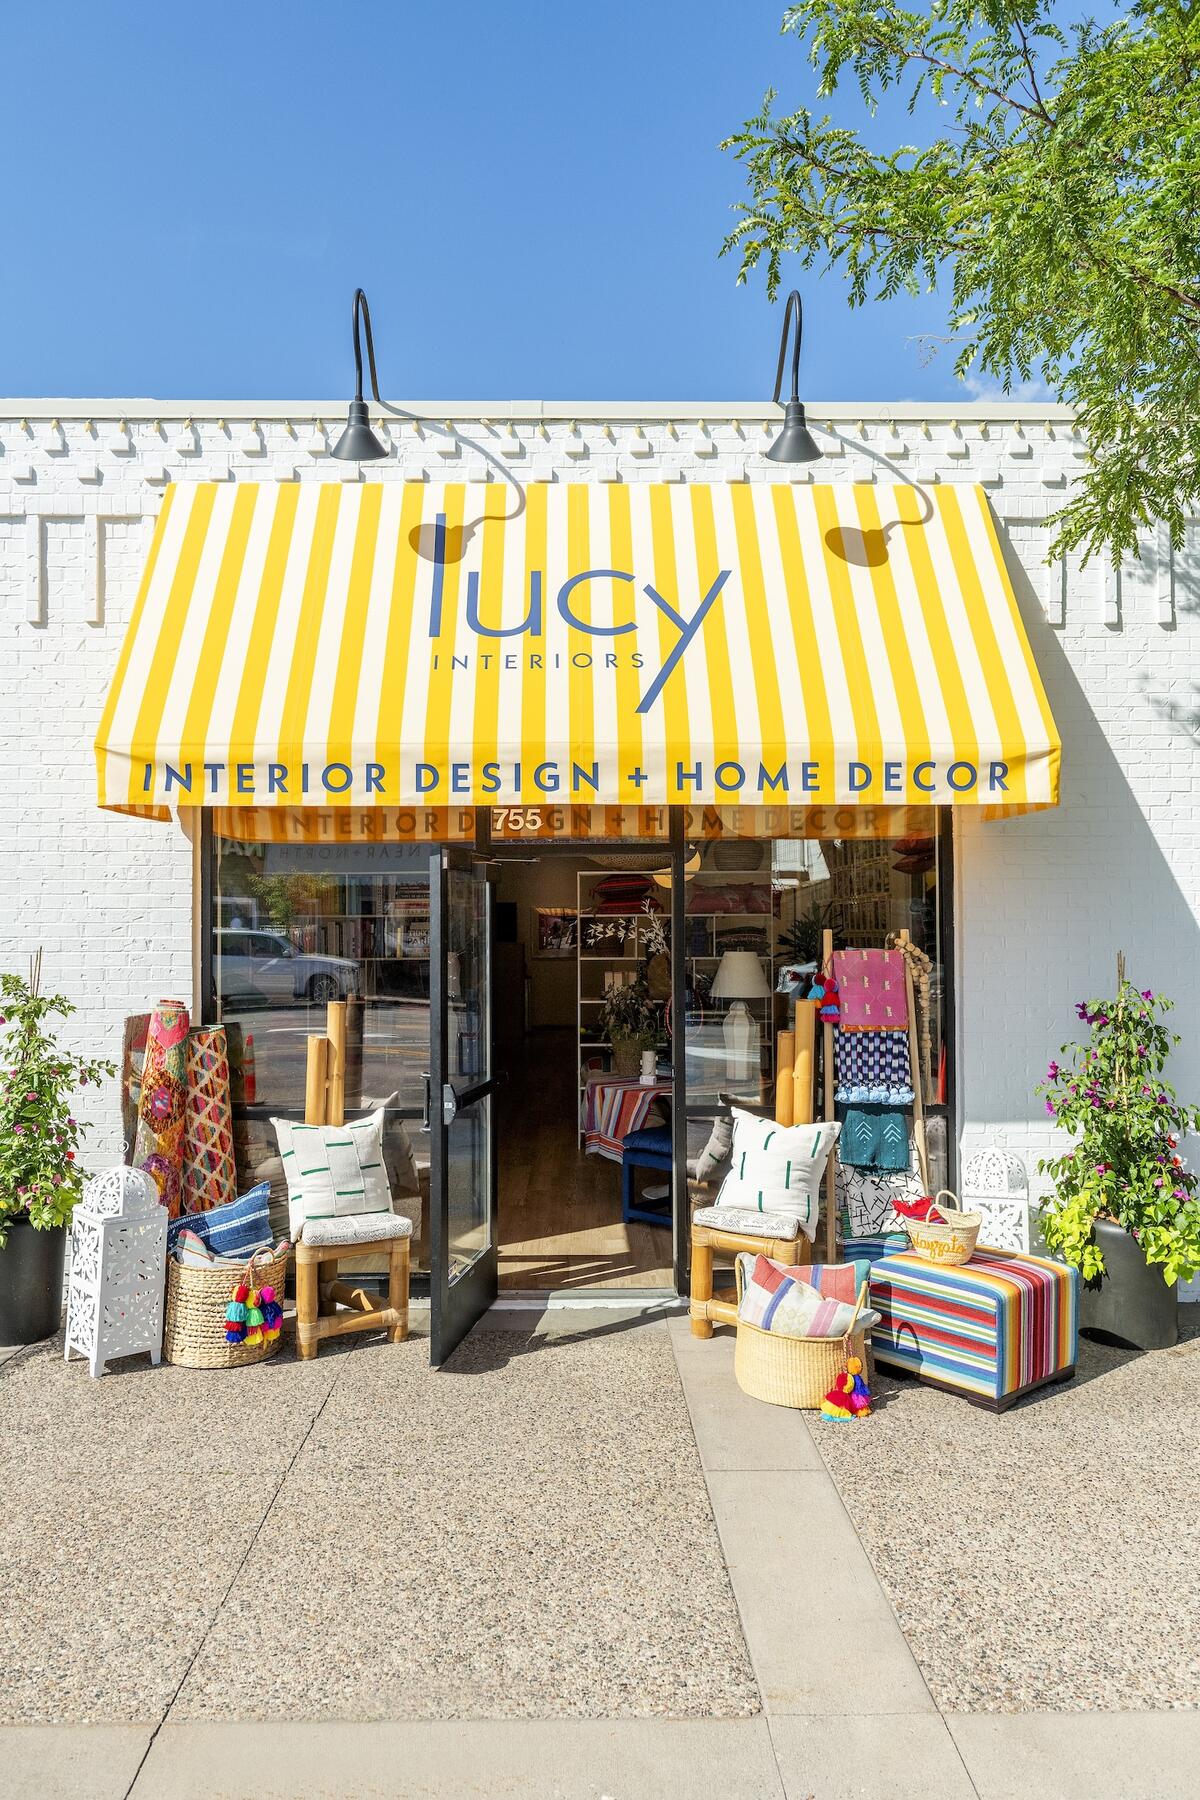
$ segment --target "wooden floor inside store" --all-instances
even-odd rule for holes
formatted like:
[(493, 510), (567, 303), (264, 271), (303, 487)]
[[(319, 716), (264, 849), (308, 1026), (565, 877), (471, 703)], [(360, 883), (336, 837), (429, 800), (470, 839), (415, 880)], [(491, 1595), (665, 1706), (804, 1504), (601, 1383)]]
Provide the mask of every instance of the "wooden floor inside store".
[[(673, 1286), (670, 1229), (621, 1223), (621, 1166), (602, 1157), (584, 1155), (579, 1133), (575, 1035), (572, 1031), (544, 1030), (528, 1034), (522, 1047), (500, 1058), (508, 1078), (499, 1091), (499, 1281), (501, 1289), (539, 1290), (606, 1286), (664, 1288)], [(665, 1181), (665, 1176), (640, 1169), (639, 1185)]]

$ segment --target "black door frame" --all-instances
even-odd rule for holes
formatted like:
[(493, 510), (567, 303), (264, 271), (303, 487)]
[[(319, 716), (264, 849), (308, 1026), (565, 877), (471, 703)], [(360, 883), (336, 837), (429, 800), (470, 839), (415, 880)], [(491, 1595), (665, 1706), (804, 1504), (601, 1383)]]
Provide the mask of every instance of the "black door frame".
[[(430, 868), (430, 1186), (430, 1236), (431, 1364), (441, 1366), (498, 1295), (498, 1163), (494, 1010), (492, 992), (494, 933), (494, 895), (492, 885), (483, 875), (486, 897), (483, 919), (487, 1022), (486, 1060), (483, 1079), (456, 1088), (452, 1078), (449, 1057), (447, 957), (448, 877), (453, 873), (480, 873), (480, 856), (473, 847), (447, 844), (432, 853)], [(489, 1242), (455, 1282), (450, 1277), (448, 1133), (456, 1113), (486, 1101), (487, 1180), (485, 1203)]]

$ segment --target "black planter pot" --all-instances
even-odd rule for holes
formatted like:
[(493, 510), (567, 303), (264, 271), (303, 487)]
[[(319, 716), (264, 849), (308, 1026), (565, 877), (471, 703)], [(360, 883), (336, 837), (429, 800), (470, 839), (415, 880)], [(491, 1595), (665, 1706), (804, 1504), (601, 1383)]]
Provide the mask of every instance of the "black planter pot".
[(66, 1230), (36, 1231), (25, 1218), (11, 1224), (4, 1249), (0, 1249), (0, 1345), (29, 1344), (53, 1335), (58, 1330), (61, 1316), (66, 1240)]
[(1166, 1284), (1160, 1267), (1148, 1265), (1138, 1242), (1121, 1225), (1098, 1219), (1094, 1228), (1094, 1239), (1105, 1260), (1105, 1274), (1098, 1283), (1086, 1283), (1082, 1289), (1080, 1328), (1117, 1339), (1136, 1348), (1150, 1350), (1171, 1347), (1178, 1341), (1177, 1288)]

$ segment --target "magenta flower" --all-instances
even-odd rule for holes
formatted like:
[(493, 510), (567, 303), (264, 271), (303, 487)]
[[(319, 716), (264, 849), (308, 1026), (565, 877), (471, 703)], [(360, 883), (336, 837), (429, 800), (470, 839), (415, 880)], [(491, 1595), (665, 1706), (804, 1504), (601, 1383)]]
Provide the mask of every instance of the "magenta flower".
[(77, 1121), (74, 1117), (68, 1116), (67, 1121), (67, 1125), (72, 1127), (76, 1125)]
[(1109, 1022), (1109, 1016), (1104, 1013), (1100, 1012), (1092, 1015), (1090, 1022), (1101, 1027), (1106, 1026)]
[(1143, 1045), (1138, 1045), (1136, 1048), (1136, 1052), (1139, 1057), (1144, 1057), (1148, 1055), (1147, 1047)]
[(1090, 1016), (1086, 1003), (1081, 1002), (1076, 1005), (1077, 1016), (1081, 1021), (1090, 1022)]
[(13, 1129), (15, 1134), (22, 1134), (26, 1128), (21, 1123), (15, 1123)]
[(1051, 1097), (1047, 1096), (1045, 1102), (1046, 1113), (1051, 1116), (1056, 1116), (1056, 1109), (1053, 1101)]
[(1056, 1080), (1059, 1074), (1059, 1066), (1056, 1061), (1051, 1060), (1047, 1070), (1047, 1078), (1050, 1082)]
[(1148, 1002), (1153, 1001), (1155, 996), (1153, 990), (1143, 990), (1141, 994), (1142, 999)]
[(28, 1090), (25, 1095), (26, 1101), (35, 1101), (37, 1097), (36, 1091), (32, 1090)]
[(56, 1186), (60, 1185), (62, 1179), (60, 1175), (56, 1174), (51, 1177), (52, 1185)]
[(1104, 1174), (1110, 1171), (1112, 1165), (1102, 1162), (1095, 1165), (1097, 1174)]

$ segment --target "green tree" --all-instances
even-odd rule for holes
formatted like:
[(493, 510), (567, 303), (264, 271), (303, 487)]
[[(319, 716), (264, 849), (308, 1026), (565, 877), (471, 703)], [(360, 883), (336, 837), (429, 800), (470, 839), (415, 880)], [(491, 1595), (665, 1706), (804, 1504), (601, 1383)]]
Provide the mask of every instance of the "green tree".
[(921, 14), (877, 0), (803, 0), (785, 14), (783, 29), (804, 43), (822, 100), (851, 83), (871, 113), (887, 89), (901, 93), (914, 120), (940, 115), (933, 140), (876, 152), (854, 130), (805, 108), (776, 117), (770, 92), (760, 113), (724, 143), (745, 165), (751, 197), (723, 248), (741, 255), (740, 281), (765, 259), (768, 290), (774, 295), (787, 256), (805, 268), (844, 275), (853, 305), (950, 282), (950, 324), (959, 375), (978, 370), (1004, 386), (1038, 375), (1073, 410), (1091, 453), (1080, 483), (1056, 517), (1059, 550), (1134, 552), (1139, 529), (1163, 519), (1177, 546), (1200, 489), (1200, 10), (1169, 0), (1135, 0), (1115, 23), (1057, 23), (1048, 0), (938, 0)]

